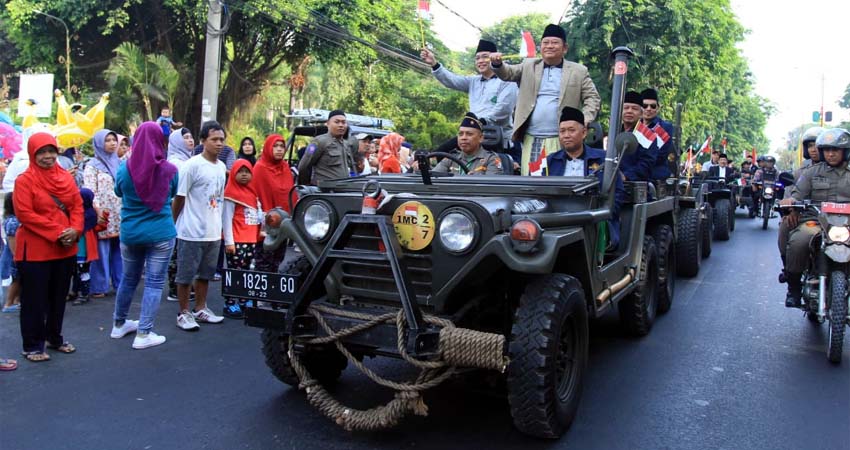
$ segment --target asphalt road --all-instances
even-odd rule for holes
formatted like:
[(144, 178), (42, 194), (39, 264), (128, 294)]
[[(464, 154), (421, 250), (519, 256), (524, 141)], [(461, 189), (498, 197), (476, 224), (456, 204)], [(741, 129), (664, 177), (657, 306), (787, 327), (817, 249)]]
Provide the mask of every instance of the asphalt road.
[[(850, 449), (850, 351), (845, 349), (843, 365), (831, 366), (825, 357), (826, 327), (808, 324), (800, 311), (784, 308), (784, 285), (777, 284), (776, 221), (767, 232), (739, 214), (738, 228), (729, 242), (717, 243), (696, 279), (679, 280), (672, 311), (658, 319), (650, 335), (639, 340), (622, 335), (613, 317), (592, 325), (590, 365), (578, 416), (570, 431), (559, 441), (539, 441), (513, 430), (505, 398), (457, 381), (425, 394), (431, 416), (407, 418), (398, 429), (373, 433), (346, 433), (307, 405), (303, 394), (276, 381), (265, 367), (259, 348), (259, 332), (231, 319), (220, 325), (204, 325), (199, 333), (186, 333), (175, 328), (176, 303), (163, 303), (155, 330), (169, 339), (163, 346), (141, 351), (131, 350), (132, 337), (116, 340), (108, 338), (113, 298), (66, 310), (65, 336), (79, 348), (75, 355), (54, 354), (50, 362), (36, 364), (21, 360), (19, 370), (0, 374), (0, 450), (33, 449), (377, 449), (422, 448), (561, 449)], [(335, 392), (359, 407), (389, 398), (349, 368)], [(17, 314), (1, 314), (0, 319), (0, 356), (15, 356), (21, 351)], [(378, 369), (399, 373), (399, 364), (379, 362)], [(219, 310), (222, 300), (217, 296), (210, 303)]]

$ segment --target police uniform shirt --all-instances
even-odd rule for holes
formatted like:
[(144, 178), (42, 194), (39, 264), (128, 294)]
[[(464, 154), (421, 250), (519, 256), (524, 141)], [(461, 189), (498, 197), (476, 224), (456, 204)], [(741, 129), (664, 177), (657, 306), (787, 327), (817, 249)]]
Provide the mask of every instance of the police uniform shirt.
[[(467, 175), (498, 175), (504, 173), (500, 159), (498, 155), (479, 146), (478, 150), (469, 156), (459, 150), (454, 152), (452, 155), (465, 162), (468, 169)], [(435, 172), (446, 172), (459, 174), (463, 174), (462, 170), (455, 162), (448, 158), (445, 158), (432, 169)]]
[(846, 163), (834, 168), (825, 163), (817, 163), (803, 170), (797, 183), (791, 187), (791, 197), (797, 201), (810, 200), (817, 202), (829, 202), (850, 203), (850, 170)]
[(303, 184), (317, 184), (322, 181), (349, 177), (354, 166), (347, 144), (342, 138), (334, 138), (329, 132), (313, 139), (306, 149), (298, 165), (298, 183)]

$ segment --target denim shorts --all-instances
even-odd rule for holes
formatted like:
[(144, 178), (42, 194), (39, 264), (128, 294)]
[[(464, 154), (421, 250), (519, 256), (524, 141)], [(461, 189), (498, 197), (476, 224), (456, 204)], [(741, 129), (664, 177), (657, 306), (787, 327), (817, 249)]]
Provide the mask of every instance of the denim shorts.
[(189, 241), (178, 239), (176, 252), (177, 256), (177, 269), (175, 280), (177, 284), (187, 285), (192, 283), (195, 279), (204, 280), (211, 280), (215, 275), (220, 248), (221, 240), (211, 241)]

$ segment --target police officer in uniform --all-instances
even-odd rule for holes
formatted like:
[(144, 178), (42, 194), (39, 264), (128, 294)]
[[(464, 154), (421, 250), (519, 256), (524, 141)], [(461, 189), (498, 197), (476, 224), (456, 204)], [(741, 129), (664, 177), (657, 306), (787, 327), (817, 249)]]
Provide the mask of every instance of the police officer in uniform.
[[(453, 152), (453, 156), (465, 162), (468, 170), (467, 175), (500, 175), (504, 173), (500, 157), (496, 154), (483, 148), (481, 144), (483, 140), (483, 123), (474, 113), (468, 112), (461, 122), (458, 133), (458, 150)], [(457, 163), (448, 158), (444, 158), (432, 171), (437, 172), (447, 172), (464, 175)]]
[(803, 157), (804, 159), (802, 167), (795, 172), (795, 179), (798, 178), (803, 169), (820, 162), (819, 152), (816, 145), (816, 139), (825, 129), (821, 127), (816, 126), (808, 129), (803, 133), (802, 138)]
[[(810, 200), (814, 202), (831, 202), (850, 203), (850, 169), (847, 164), (850, 159), (850, 132), (836, 128), (827, 130), (820, 134), (816, 141), (822, 163), (816, 164), (803, 171), (798, 181), (791, 189), (791, 197), (783, 200), (780, 204), (789, 205), (796, 201)], [(820, 233), (821, 229), (816, 221), (816, 217), (801, 217), (794, 212), (784, 217), (791, 229), (786, 250), (785, 273), (788, 285), (786, 300), (786, 307), (801, 307), (802, 286), (801, 275), (807, 264), (812, 239)]]
[(327, 122), (328, 132), (313, 139), (306, 149), (298, 165), (298, 183), (318, 185), (321, 181), (344, 178), (355, 175), (353, 171), (356, 167), (351, 157), (348, 144), (346, 141), (348, 128), (345, 113), (341, 110), (334, 110), (329, 113)]
[(676, 150), (673, 144), (674, 127), (672, 123), (663, 120), (659, 115), (660, 104), (658, 100), (658, 93), (655, 89), (648, 88), (641, 92), (643, 111), (642, 122), (656, 134), (656, 144), (658, 147), (658, 151), (655, 163), (652, 170), (652, 180), (665, 180), (672, 176), (671, 163), (676, 159)]

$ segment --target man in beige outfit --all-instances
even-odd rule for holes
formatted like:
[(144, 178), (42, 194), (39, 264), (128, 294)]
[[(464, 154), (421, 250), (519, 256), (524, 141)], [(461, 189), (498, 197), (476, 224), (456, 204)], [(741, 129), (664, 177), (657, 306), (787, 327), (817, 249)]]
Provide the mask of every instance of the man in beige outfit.
[(541, 58), (527, 59), (518, 65), (502, 64), (502, 53), (495, 52), (490, 54), (491, 67), (499, 78), (506, 81), (513, 81), (519, 83), (519, 93), (514, 115), (514, 127), (513, 141), (522, 143), (521, 171), (523, 175), (529, 174), (529, 162), (538, 161), (544, 148), (549, 155), (559, 150), (558, 133), (560, 111), (567, 106), (582, 110), (587, 123), (591, 122), (596, 116), (600, 108), (601, 99), (585, 66), (563, 59), (569, 48), (566, 42), (566, 32), (558, 25), (550, 24), (545, 29), (541, 42)]

